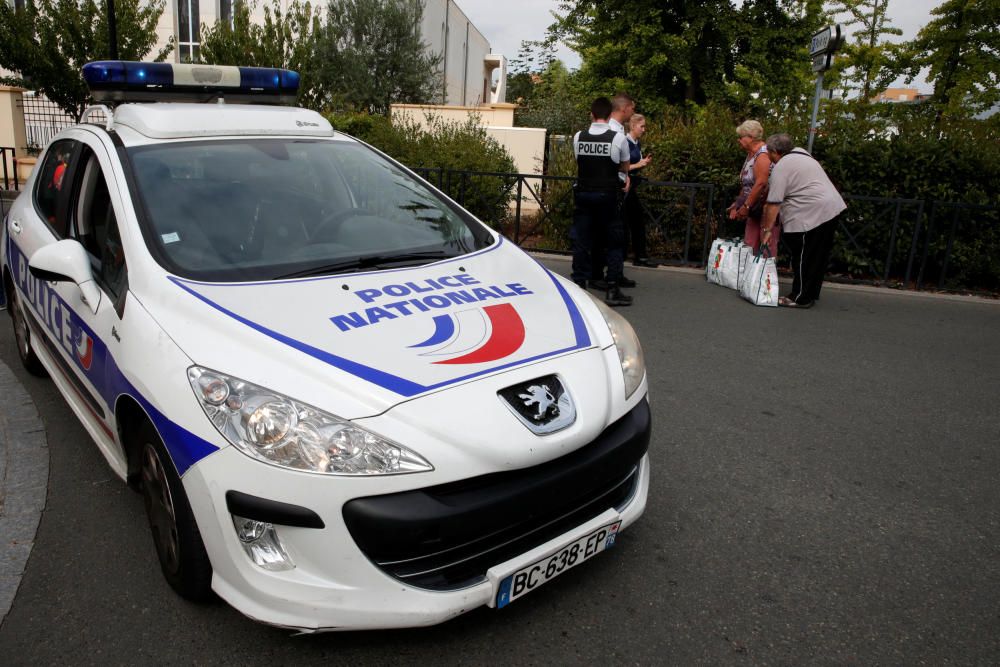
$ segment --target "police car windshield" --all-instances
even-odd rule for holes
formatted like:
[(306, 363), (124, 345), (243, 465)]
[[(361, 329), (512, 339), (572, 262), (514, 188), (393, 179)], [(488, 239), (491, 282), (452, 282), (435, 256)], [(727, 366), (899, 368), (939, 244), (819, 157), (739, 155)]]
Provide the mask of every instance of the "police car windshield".
[(395, 256), (408, 256), (407, 265), (460, 255), (489, 245), (494, 240), (487, 230), (402, 169), (365, 146), (342, 141), (253, 138), (145, 145), (128, 149), (137, 187), (137, 205), (148, 247), (164, 267), (179, 275), (205, 280), (264, 280), (357, 270), (365, 265), (351, 261), (361, 257), (381, 257), (388, 265)]

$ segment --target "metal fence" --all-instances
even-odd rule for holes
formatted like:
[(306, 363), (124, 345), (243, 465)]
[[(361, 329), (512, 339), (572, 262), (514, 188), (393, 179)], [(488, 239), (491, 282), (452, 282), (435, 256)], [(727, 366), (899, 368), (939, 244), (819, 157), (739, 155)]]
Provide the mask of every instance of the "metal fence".
[(76, 119), (72, 116), (65, 113), (62, 109), (43, 94), (33, 91), (28, 91), (21, 94), (21, 101), (24, 118), (28, 149), (40, 150), (44, 148), (55, 135), (61, 130), (76, 124)]
[(1000, 291), (1000, 206), (952, 202), (933, 201), (931, 205), (923, 235), (924, 242), (915, 283), (917, 290), (928, 286), (949, 290), (977, 287), (993, 291)]
[[(923, 289), (1000, 291), (1000, 204), (975, 204), (846, 194), (848, 208), (836, 232), (830, 270), (832, 279)], [(570, 252), (568, 234), (573, 212), (572, 177), (480, 172), (427, 168), (414, 170), (524, 249), (562, 253)], [(712, 184), (644, 181), (639, 192), (646, 221), (648, 254), (663, 264), (703, 267), (714, 236), (741, 237), (744, 223), (728, 220), (726, 208), (736, 188), (720, 188)]]
[(20, 186), (17, 171), (17, 159), (15, 155), (15, 149), (12, 147), (0, 147), (0, 165), (2, 165), (2, 190), (18, 190)]

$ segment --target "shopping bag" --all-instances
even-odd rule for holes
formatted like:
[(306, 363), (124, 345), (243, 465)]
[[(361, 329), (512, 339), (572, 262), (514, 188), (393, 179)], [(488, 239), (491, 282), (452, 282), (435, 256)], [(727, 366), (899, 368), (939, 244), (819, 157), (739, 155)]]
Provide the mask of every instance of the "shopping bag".
[(734, 289), (739, 291), (742, 285), (743, 280), (749, 266), (755, 257), (753, 247), (748, 245), (743, 245), (740, 251), (741, 253), (740, 258), (739, 271), (737, 277), (737, 283)]
[(708, 282), (714, 283), (718, 284), (718, 271), (724, 255), (729, 251), (722, 247), (728, 244), (731, 245), (730, 241), (720, 238), (716, 238), (713, 242), (708, 256), (708, 260), (706, 264), (706, 278)]
[(775, 259), (769, 256), (770, 252), (762, 252), (748, 263), (740, 285), (740, 293), (743, 298), (758, 306), (770, 306), (777, 307), (779, 295), (779, 285)]
[(746, 267), (753, 258), (753, 252), (752, 247), (739, 242), (734, 244), (724, 258), (718, 271), (719, 283), (720, 284), (731, 289), (738, 289), (740, 285), (743, 273)]
[(709, 283), (722, 284), (721, 281), (720, 271), (728, 260), (728, 256), (736, 245), (742, 245), (741, 239), (726, 239), (718, 238), (713, 241), (706, 266), (706, 278)]

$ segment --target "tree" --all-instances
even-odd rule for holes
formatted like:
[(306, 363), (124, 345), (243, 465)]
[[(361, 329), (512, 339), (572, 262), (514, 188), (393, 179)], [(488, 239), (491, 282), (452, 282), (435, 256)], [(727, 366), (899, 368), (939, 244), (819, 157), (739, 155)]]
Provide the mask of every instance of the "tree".
[(815, 78), (808, 53), (810, 37), (826, 23), (827, 16), (823, 9), (823, 0), (746, 0), (738, 12), (738, 24), (746, 28), (735, 32), (735, 66), (727, 97), (731, 105), (755, 117), (777, 112), (799, 114), (807, 112)]
[(424, 6), (422, 0), (329, 0), (323, 29), (317, 41), (315, 56), (317, 63), (317, 85), (322, 89), (324, 106), (331, 108), (346, 108), (388, 115), (390, 103), (426, 103), (441, 99), (440, 54), (432, 54), (422, 39), (420, 30)]
[(323, 95), (317, 84), (316, 42), (321, 32), (319, 12), (308, 2), (292, 1), (283, 13), (281, 0), (272, 0), (271, 6), (265, 6), (263, 23), (255, 23), (250, 15), (255, 6), (245, 2), (235, 2), (232, 25), (225, 21), (217, 21), (213, 26), (202, 26), (202, 39), (199, 56), (202, 62), (210, 64), (285, 68), (297, 71), (300, 75), (299, 103), (310, 108), (318, 108)]
[(875, 94), (883, 90), (898, 77), (901, 46), (884, 40), (885, 36), (899, 36), (903, 31), (893, 26), (887, 13), (889, 0), (838, 0), (830, 10), (833, 15), (846, 15), (845, 27), (857, 26), (852, 40), (843, 47), (831, 72), (831, 80), (840, 80), (844, 89), (853, 88), (859, 92), (858, 102), (863, 109)]
[(560, 4), (561, 14), (551, 29), (555, 36), (563, 39), (582, 56), (581, 76), (589, 83), (590, 93), (604, 93), (626, 89), (648, 107), (662, 103), (680, 104), (688, 101), (702, 104), (711, 99), (722, 99), (725, 95), (725, 79), (733, 72), (732, 36), (736, 29), (736, 10), (731, 0), (703, 0), (699, 2), (680, 0), (636, 0), (626, 3), (597, 0), (566, 0)]
[(543, 127), (555, 134), (570, 135), (589, 124), (588, 108), (592, 99), (579, 91), (573, 76), (560, 60), (553, 60), (542, 72), (531, 74), (534, 79), (532, 94), (516, 111), (515, 119), (518, 126), (527, 127)]
[(966, 117), (989, 108), (1000, 100), (1000, 0), (948, 0), (930, 12), (935, 18), (927, 24), (913, 41), (906, 43), (907, 57), (906, 64), (907, 82), (911, 82), (923, 67), (928, 67), (927, 81), (934, 84), (934, 92), (930, 103), (935, 107), (938, 122), (943, 116)]
[[(17, 76), (4, 78), (4, 82), (42, 92), (68, 114), (79, 120), (88, 103), (89, 92), (82, 76), (82, 66), (90, 61), (108, 59), (109, 53), (106, 0), (38, 0), (18, 10), (6, 2), (0, 2), (0, 66), (13, 72)], [(156, 26), (165, 6), (165, 0), (117, 0), (115, 4), (119, 58), (125, 60), (142, 60), (150, 53), (157, 41)], [(155, 61), (161, 61), (173, 50), (172, 42), (155, 54)]]
[(554, 43), (550, 41), (523, 40), (517, 54), (509, 63), (506, 90), (507, 98), (517, 104), (529, 104), (536, 92), (536, 86), (540, 79), (540, 73), (546, 69), (556, 60)]

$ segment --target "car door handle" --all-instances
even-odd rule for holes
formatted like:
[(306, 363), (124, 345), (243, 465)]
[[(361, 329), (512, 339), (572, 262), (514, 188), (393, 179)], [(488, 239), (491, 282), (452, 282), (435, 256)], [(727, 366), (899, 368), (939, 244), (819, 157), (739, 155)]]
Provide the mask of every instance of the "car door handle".
[(21, 224), (16, 220), (10, 220), (10, 227), (13, 232), (17, 234), (20, 234), (22, 230)]

